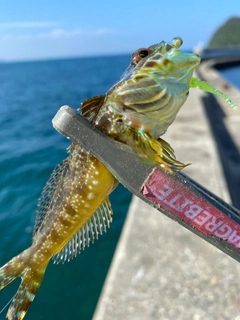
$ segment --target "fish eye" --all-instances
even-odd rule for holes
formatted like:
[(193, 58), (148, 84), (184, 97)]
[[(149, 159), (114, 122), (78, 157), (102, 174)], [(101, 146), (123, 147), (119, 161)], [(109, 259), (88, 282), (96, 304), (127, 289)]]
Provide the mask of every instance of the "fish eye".
[(138, 53), (139, 55), (139, 57), (144, 58), (147, 56), (148, 56), (149, 52), (148, 50), (142, 50)]
[(148, 56), (151, 52), (152, 51), (146, 48), (144, 48), (137, 50), (132, 56), (132, 63), (135, 64), (136, 64), (143, 59)]

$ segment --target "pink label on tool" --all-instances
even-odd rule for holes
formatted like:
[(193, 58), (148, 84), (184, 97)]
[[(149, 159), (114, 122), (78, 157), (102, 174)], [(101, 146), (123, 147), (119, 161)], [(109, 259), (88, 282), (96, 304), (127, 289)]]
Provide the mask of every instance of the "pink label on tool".
[(240, 225), (231, 219), (219, 210), (202, 198), (198, 196), (182, 184), (169, 175), (157, 169), (155, 169), (147, 179), (142, 187), (141, 192), (146, 198), (159, 205), (190, 225), (199, 230), (204, 234), (213, 236), (222, 240), (226, 241), (236, 248), (240, 249)]

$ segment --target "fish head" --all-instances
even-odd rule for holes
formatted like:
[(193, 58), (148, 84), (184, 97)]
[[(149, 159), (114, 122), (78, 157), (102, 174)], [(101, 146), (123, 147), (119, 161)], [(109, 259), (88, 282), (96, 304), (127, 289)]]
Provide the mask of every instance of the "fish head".
[(200, 63), (200, 58), (198, 55), (184, 52), (179, 49), (182, 44), (182, 39), (178, 37), (173, 39), (171, 43), (163, 41), (148, 48), (142, 48), (135, 51), (132, 56), (130, 64), (117, 83), (107, 92), (105, 104), (113, 113), (121, 115), (123, 121), (136, 128), (147, 132), (154, 137), (158, 137), (165, 132), (174, 120), (179, 110), (186, 100), (189, 92), (189, 87), (191, 78), (194, 71)]

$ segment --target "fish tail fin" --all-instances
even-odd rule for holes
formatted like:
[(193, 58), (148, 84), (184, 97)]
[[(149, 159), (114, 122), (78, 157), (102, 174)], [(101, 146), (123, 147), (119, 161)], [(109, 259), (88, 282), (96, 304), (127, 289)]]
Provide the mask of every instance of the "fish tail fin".
[(22, 276), (22, 281), (18, 289), (8, 310), (7, 317), (10, 320), (22, 320), (24, 317), (29, 307), (33, 301), (35, 297), (36, 293), (40, 286), (44, 275), (45, 269), (32, 270), (31, 268), (26, 268)]
[(24, 266), (20, 263), (16, 260), (18, 260), (16, 256), (2, 267), (0, 269), (0, 290), (2, 289), (13, 281), (13, 280), (21, 275), (24, 269)]
[(40, 286), (46, 269), (46, 263), (43, 268), (39, 265), (39, 269), (35, 269), (27, 265), (28, 258), (30, 257), (31, 248), (29, 248), (11, 260), (3, 266), (0, 270), (0, 290), (2, 289), (10, 283), (16, 278), (20, 276), (22, 279), (21, 283), (16, 293), (13, 298), (6, 317), (10, 320), (22, 320), (24, 317), (30, 305), (35, 297), (36, 293)]

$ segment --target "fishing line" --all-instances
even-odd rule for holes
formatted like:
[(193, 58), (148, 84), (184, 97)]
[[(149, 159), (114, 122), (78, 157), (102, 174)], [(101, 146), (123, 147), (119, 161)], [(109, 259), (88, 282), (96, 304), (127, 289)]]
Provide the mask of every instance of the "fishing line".
[(0, 313), (1, 315), (3, 311), (7, 308), (14, 298), (14, 295), (10, 300), (2, 309), (1, 311), (0, 309)]

